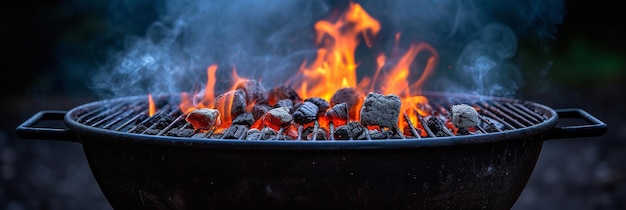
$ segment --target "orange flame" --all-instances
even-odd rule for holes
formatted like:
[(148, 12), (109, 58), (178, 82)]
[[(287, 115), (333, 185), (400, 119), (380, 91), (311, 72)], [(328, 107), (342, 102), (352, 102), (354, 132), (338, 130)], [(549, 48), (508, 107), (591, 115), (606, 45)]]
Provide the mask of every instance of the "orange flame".
[(203, 107), (201, 108), (208, 107), (212, 107), (214, 102), (215, 97), (214, 94), (214, 88), (216, 81), (216, 73), (218, 66), (215, 64), (211, 65), (207, 68), (207, 83), (204, 90), (204, 95), (202, 99), (196, 106)]
[(218, 66), (214, 64), (207, 67), (207, 82), (204, 89), (204, 93), (202, 98), (198, 99), (198, 94), (197, 92), (192, 95), (186, 92), (181, 93), (181, 101), (179, 105), (180, 110), (184, 114), (188, 114), (188, 113), (200, 108), (212, 108), (215, 99), (214, 94), (214, 88), (216, 80), (215, 76)]
[(356, 87), (357, 82), (356, 73), (357, 65), (354, 58), (355, 51), (359, 42), (359, 37), (363, 36), (367, 44), (371, 45), (369, 34), (377, 34), (380, 29), (380, 25), (378, 21), (373, 18), (358, 4), (354, 3), (350, 3), (348, 10), (333, 22), (324, 20), (320, 21), (315, 24), (316, 36), (316, 43), (322, 46), (317, 52), (317, 59), (312, 63), (301, 67), (300, 72), (304, 77), (299, 87), (295, 88), (301, 97), (306, 98), (315, 96), (330, 100), (334, 92), (344, 87)]
[[(186, 92), (181, 93), (181, 100), (179, 106), (180, 109), (183, 114), (187, 114), (197, 109), (206, 108), (216, 109), (220, 114), (220, 119), (221, 123), (218, 129), (226, 128), (230, 126), (234, 117), (231, 113), (232, 109), (233, 101), (235, 98), (235, 92), (239, 84), (249, 81), (248, 79), (239, 76), (234, 67), (232, 73), (233, 85), (230, 90), (216, 97), (215, 94), (216, 72), (218, 67), (215, 63), (207, 68), (207, 82), (203, 91), (204, 92), (200, 94), (197, 92), (191, 95)], [(256, 101), (251, 101), (245, 108), (247, 112), (250, 112)]]
[[(370, 92), (378, 90), (385, 94), (395, 94), (402, 98), (401, 113), (406, 113), (413, 124), (418, 125), (418, 115), (427, 116), (428, 112), (425, 108), (429, 101), (420, 94), (426, 80), (433, 72), (438, 61), (438, 54), (432, 46), (426, 43), (412, 44), (396, 63), (392, 65), (390, 71), (383, 73), (388, 61), (387, 56), (381, 54), (376, 58), (377, 68), (373, 78), (365, 77), (357, 84), (356, 75), (357, 64), (354, 57), (355, 51), (361, 36), (365, 40), (366, 44), (371, 45), (371, 35), (376, 35), (380, 29), (380, 23), (373, 18), (358, 4), (350, 3), (347, 11), (332, 22), (325, 20), (320, 21), (315, 24), (316, 35), (316, 43), (321, 46), (318, 50), (316, 60), (309, 65), (303, 64), (300, 69), (302, 80), (295, 89), (303, 98), (314, 97), (319, 97), (329, 100), (336, 91), (345, 87), (356, 87), (363, 92)], [(417, 81), (411, 84), (407, 79), (410, 75), (413, 63), (417, 56), (423, 53), (428, 53), (430, 57), (427, 60), (423, 70)], [(395, 44), (397, 49), (401, 35), (400, 33), (395, 33)], [(400, 126), (406, 126), (406, 121), (400, 120)], [(404, 116), (399, 116), (402, 120)]]
[[(426, 97), (421, 96), (422, 92), (421, 91), (426, 79), (433, 73), (438, 59), (438, 55), (435, 49), (427, 43), (421, 43), (417, 44), (412, 44), (408, 51), (401, 58), (385, 79), (381, 89), (384, 94), (395, 94), (401, 97), (402, 104), (399, 118), (402, 119), (404, 113), (407, 115), (413, 125), (419, 125), (418, 120), (418, 114), (422, 116), (427, 116), (429, 112), (427, 109), (428, 101)], [(428, 51), (430, 55), (422, 73), (418, 80), (410, 86), (407, 78), (411, 72), (410, 67), (414, 59), (423, 51)], [(400, 119), (399, 124), (400, 127), (404, 127), (408, 126), (406, 121)]]
[[(426, 80), (434, 71), (438, 61), (438, 53), (432, 46), (426, 43), (412, 43), (402, 56), (397, 56), (399, 41), (401, 37), (400, 33), (395, 34), (395, 48), (391, 57), (382, 53), (377, 56), (376, 61), (377, 67), (375, 73), (372, 77), (364, 77), (358, 82), (356, 72), (359, 64), (355, 61), (355, 52), (361, 38), (371, 48), (373, 36), (377, 35), (381, 28), (379, 22), (368, 14), (359, 4), (351, 2), (345, 12), (328, 20), (322, 20), (317, 22), (314, 27), (316, 31), (315, 43), (319, 46), (316, 59), (309, 63), (305, 60), (300, 67), (297, 84), (292, 87), (302, 98), (320, 97), (329, 101), (340, 88), (354, 87), (364, 93), (379, 91), (384, 94), (394, 94), (399, 96), (402, 102), (399, 119), (401, 129), (408, 126), (402, 115), (406, 114), (412, 124), (418, 129), (423, 129), (418, 121), (420, 116), (428, 116), (432, 111), (428, 104), (427, 97), (421, 96), (423, 86)], [(192, 96), (187, 93), (181, 94), (180, 110), (186, 114), (195, 109), (204, 107), (213, 108), (215, 104), (214, 88), (216, 80), (215, 75), (218, 65), (210, 65), (207, 70), (208, 79), (203, 94), (194, 93)], [(221, 103), (228, 105), (220, 111), (222, 117), (229, 117), (233, 96), (231, 96)], [(237, 83), (246, 82), (246, 78), (241, 78), (233, 67), (233, 77), (234, 83), (230, 92), (238, 88)], [(426, 62), (419, 65), (413, 64), (419, 55), (427, 55)], [(256, 102), (248, 102), (246, 111), (250, 111)], [(230, 125), (230, 119), (222, 120), (222, 127)], [(325, 125), (326, 119), (322, 117), (319, 125)], [(414, 82), (409, 82), (409, 78), (419, 78)], [(196, 97), (203, 96), (198, 102)]]
[(148, 112), (148, 116), (151, 117), (155, 114), (156, 110), (156, 108), (153, 98), (151, 94), (148, 94), (148, 107), (149, 105)]

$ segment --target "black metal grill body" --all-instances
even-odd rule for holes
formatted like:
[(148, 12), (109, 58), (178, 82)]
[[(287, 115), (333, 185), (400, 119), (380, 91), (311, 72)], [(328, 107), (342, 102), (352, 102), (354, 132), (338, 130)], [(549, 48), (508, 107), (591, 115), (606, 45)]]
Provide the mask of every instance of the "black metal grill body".
[[(143, 103), (136, 97), (97, 102), (77, 107), (67, 112), (44, 113), (30, 119), (17, 129), (21, 137), (76, 141), (82, 144), (93, 173), (106, 197), (115, 209), (258, 209), (262, 208), (285, 209), (468, 209), (508, 209), (512, 207), (529, 179), (540, 152), (544, 140), (551, 139), (602, 135), (606, 130), (605, 124), (581, 110), (553, 110), (543, 105), (532, 102), (522, 102), (510, 99), (468, 97), (455, 95), (435, 94), (433, 98), (445, 96), (450, 103), (465, 102), (481, 106), (481, 116), (486, 122), (499, 123), (500, 131), (490, 132), (481, 131), (475, 135), (347, 141), (343, 140), (309, 141), (213, 139), (173, 137), (162, 135), (177, 124), (177, 116), (156, 135), (133, 133), (134, 123), (148, 121), (133, 119), (144, 115), (145, 109), (133, 103)], [(45, 118), (56, 119), (61, 117), (69, 128), (61, 129), (32, 128), (35, 122)], [(556, 127), (559, 116), (585, 119), (591, 124)], [(432, 107), (445, 108), (445, 103)], [(102, 113), (102, 117), (93, 117)]]

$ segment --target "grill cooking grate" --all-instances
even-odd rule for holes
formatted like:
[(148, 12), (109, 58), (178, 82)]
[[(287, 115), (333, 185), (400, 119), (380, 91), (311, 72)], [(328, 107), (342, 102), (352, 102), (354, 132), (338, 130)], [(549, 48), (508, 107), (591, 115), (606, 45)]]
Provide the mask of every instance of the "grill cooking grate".
[[(147, 135), (221, 139), (244, 139), (245, 133), (241, 135), (240, 127), (232, 126), (224, 130), (213, 129), (208, 132), (200, 133), (194, 133), (193, 128), (189, 123), (185, 121), (185, 116), (176, 105), (171, 105), (166, 97), (156, 99), (158, 111), (150, 118), (147, 113), (148, 105), (147, 100), (119, 100), (114, 103), (107, 103), (108, 106), (91, 107), (84, 110), (76, 117), (76, 121), (81, 124), (113, 131), (133, 133)], [(406, 112), (401, 119), (408, 124), (406, 132), (401, 132), (399, 127), (391, 136), (382, 139), (409, 139), (432, 138), (443, 136), (455, 136), (455, 132), (446, 126), (441, 126), (440, 130), (434, 131), (428, 126), (427, 118), (436, 117), (449, 121), (450, 109), (451, 105), (464, 103), (478, 108), (480, 122), (473, 130), (470, 135), (479, 135), (485, 133), (501, 132), (524, 128), (538, 124), (545, 121), (548, 117), (539, 112), (535, 111), (531, 103), (526, 103), (515, 100), (477, 100), (461, 98), (457, 99), (446, 97), (429, 97), (429, 104), (432, 109), (431, 115), (426, 117), (419, 116), (417, 125), (410, 121)], [(313, 124), (313, 130), (310, 136), (303, 135), (304, 125), (294, 124), (297, 129), (297, 140), (319, 140), (317, 135), (321, 124), (316, 120)], [(334, 140), (335, 125), (329, 124), (327, 140)], [(285, 130), (281, 128), (271, 139), (283, 139)], [(369, 132), (363, 132), (366, 140), (378, 139), (371, 136)], [(456, 135), (468, 135), (466, 134), (456, 133)]]

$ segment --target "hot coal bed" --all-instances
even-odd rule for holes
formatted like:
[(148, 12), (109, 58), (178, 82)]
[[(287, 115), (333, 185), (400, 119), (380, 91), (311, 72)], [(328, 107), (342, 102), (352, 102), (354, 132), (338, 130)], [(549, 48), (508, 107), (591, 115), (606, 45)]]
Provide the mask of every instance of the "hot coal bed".
[[(215, 98), (220, 106), (231, 105), (226, 110), (230, 110), (228, 118), (232, 118), (232, 122), (219, 122), (222, 114), (215, 109), (199, 109), (184, 115), (177, 105), (179, 101), (173, 97), (158, 97), (154, 102), (158, 111), (152, 116), (148, 116), (149, 103), (147, 99), (129, 101), (102, 107), (84, 113), (76, 121), (94, 127), (138, 134), (165, 136), (218, 139), (255, 140), (300, 140), (304, 141), (337, 140), (372, 140), (429, 138), (462, 135), (476, 135), (528, 127), (545, 121), (546, 117), (529, 105), (514, 100), (506, 101), (483, 100), (476, 98), (469, 100), (462, 98), (450, 100), (443, 95), (433, 95), (427, 104), (414, 104), (429, 111), (427, 117), (414, 113), (418, 118), (417, 122), (410, 121), (408, 113), (400, 113), (401, 101), (397, 96), (380, 94), (371, 92), (366, 95), (353, 88), (347, 88), (337, 91), (329, 102), (321, 98), (313, 98), (301, 99), (296, 92), (285, 86), (280, 86), (267, 91), (259, 88), (244, 88), (222, 94)], [(232, 99), (231, 103), (219, 102), (226, 98)], [(358, 121), (352, 119), (360, 112)], [(403, 121), (404, 127), (399, 126), (399, 121)], [(254, 104), (248, 107), (248, 103)]]

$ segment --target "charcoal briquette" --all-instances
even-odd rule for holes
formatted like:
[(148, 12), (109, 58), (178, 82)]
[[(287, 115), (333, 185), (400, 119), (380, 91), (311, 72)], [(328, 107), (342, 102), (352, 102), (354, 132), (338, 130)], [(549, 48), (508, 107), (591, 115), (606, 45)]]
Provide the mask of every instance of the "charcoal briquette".
[[(317, 129), (317, 134), (316, 136), (314, 130), (315, 129), (310, 129), (310, 131), (306, 133), (306, 139), (311, 140), (326, 140), (326, 134), (325, 130), (320, 128), (321, 129)], [(314, 137), (315, 136), (315, 139), (313, 139)], [(305, 135), (304, 132), (303, 135)]]
[(396, 95), (392, 94), (386, 95), (370, 92), (365, 99), (360, 113), (360, 117), (361, 123), (365, 126), (376, 125), (382, 128), (386, 128), (395, 129), (398, 125), (398, 119), (400, 111), (401, 103), (401, 99)]
[(270, 110), (266, 113), (264, 114), (263, 119), (263, 123), (267, 126), (275, 130), (279, 130), (281, 127), (285, 127), (291, 125), (293, 118), (290, 113), (288, 109), (283, 107), (279, 107), (281, 108), (275, 108)]
[(430, 117), (427, 121), (427, 125), (430, 129), (435, 135), (435, 136), (440, 137), (447, 136), (447, 135), (444, 131), (444, 129), (447, 129), (444, 124), (439, 118), (435, 117)]
[(276, 135), (277, 133), (277, 131), (268, 127), (264, 128), (260, 131), (266, 135)]
[(243, 139), (248, 140), (259, 140), (261, 135), (263, 134), (261, 132), (257, 132), (255, 133), (251, 133), (247, 134), (245, 138)]
[(247, 131), (247, 134), (246, 139), (251, 140), (266, 140), (275, 138), (277, 132), (271, 128), (267, 127), (260, 130), (256, 129), (251, 129)]
[(247, 133), (248, 129), (246, 126), (242, 125), (234, 125), (230, 127), (224, 135), (223, 138), (226, 139), (238, 139)]
[(273, 108), (272, 107), (266, 104), (254, 104), (250, 112), (253, 116), (255, 121), (258, 120), (263, 117), (263, 115)]
[(195, 132), (194, 131), (193, 129), (183, 129), (173, 128), (164, 135), (168, 136), (183, 137), (188, 137), (193, 136)]
[(265, 102), (267, 99), (267, 92), (266, 90), (261, 83), (255, 80), (248, 79), (238, 82), (236, 85), (236, 89), (240, 89), (244, 91), (246, 96), (246, 102), (249, 104), (253, 102)]
[(325, 115), (329, 120), (331, 122), (335, 125), (338, 126), (344, 125), (348, 120), (348, 108), (347, 103), (343, 102), (335, 105), (334, 106), (327, 110)]
[(310, 102), (314, 104), (318, 107), (318, 113), (322, 113), (326, 112), (326, 111), (330, 106), (330, 104), (325, 99), (318, 97), (311, 97), (313, 98), (309, 98), (305, 99), (305, 102)]
[[(246, 96), (245, 92), (241, 89), (236, 89), (238, 90), (231, 91), (218, 95), (215, 100), (215, 108), (222, 113), (221, 117), (223, 122), (230, 122), (236, 117), (240, 114), (245, 113), (247, 104), (246, 101)], [(230, 112), (226, 111), (230, 110)]]
[(275, 104), (280, 100), (284, 99), (288, 99), (293, 100), (294, 104), (302, 102), (302, 99), (292, 88), (285, 85), (280, 85), (276, 87), (271, 89), (268, 93), (268, 101), (270, 105), (274, 105)]
[(233, 120), (233, 124), (237, 125), (241, 125), (250, 126), (254, 123), (255, 120), (253, 114), (247, 112), (242, 114), (241, 114), (234, 118), (236, 119)]
[(213, 109), (205, 108), (200, 108), (202, 109), (197, 109), (189, 113), (186, 117), (186, 121), (190, 123), (194, 128), (196, 130), (206, 130), (210, 129), (215, 126), (220, 126), (221, 124), (221, 119), (219, 118), (220, 114), (217, 110)]
[(293, 118), (294, 122), (301, 124), (305, 124), (306, 123), (311, 122), (317, 119), (317, 115), (319, 110), (318, 106), (313, 103), (309, 101), (306, 101), (300, 105), (293, 114)]
[(344, 125), (337, 127), (334, 133), (334, 138), (338, 140), (356, 139), (360, 139), (359, 138), (360, 135), (361, 137), (366, 130), (366, 128), (359, 123), (357, 122), (350, 122), (345, 125)]
[(261, 131), (259, 129), (253, 128), (248, 130), (247, 130), (245, 135), (246, 135), (244, 139), (247, 140), (255, 140), (259, 139), (259, 136), (263, 135)]
[(370, 130), (368, 131), (371, 139), (388, 139), (394, 135), (393, 131), (386, 129), (382, 130)]
[(346, 103), (348, 108), (349, 112), (350, 119), (357, 119), (359, 112), (364, 101), (364, 94), (356, 88), (348, 87), (347, 88), (343, 88), (336, 91), (333, 95), (330, 100), (330, 106), (334, 106), (341, 103)]
[(283, 100), (279, 100), (272, 108), (276, 108), (283, 107), (287, 108), (291, 110), (293, 109), (293, 101), (290, 99), (281, 99)]

